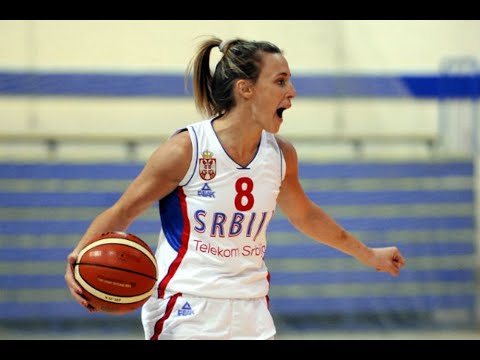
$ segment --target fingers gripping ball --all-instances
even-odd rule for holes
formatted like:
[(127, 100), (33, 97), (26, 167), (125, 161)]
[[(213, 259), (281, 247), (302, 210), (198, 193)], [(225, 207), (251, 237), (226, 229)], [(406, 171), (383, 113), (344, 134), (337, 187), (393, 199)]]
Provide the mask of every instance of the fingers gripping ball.
[(141, 306), (147, 301), (154, 291), (157, 278), (157, 265), (153, 251), (144, 241), (132, 234), (121, 232), (109, 232), (96, 237), (81, 250), (74, 266), (74, 277), (83, 289), (83, 295), (96, 310), (115, 315), (120, 315), (133, 311)]

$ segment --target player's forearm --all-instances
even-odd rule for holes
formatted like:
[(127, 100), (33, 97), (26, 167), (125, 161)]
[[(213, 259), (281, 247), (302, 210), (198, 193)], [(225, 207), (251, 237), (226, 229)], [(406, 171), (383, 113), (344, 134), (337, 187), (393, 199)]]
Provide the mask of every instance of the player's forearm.
[(315, 205), (313, 205), (309, 215), (301, 221), (293, 222), (293, 225), (300, 231), (306, 235), (326, 245), (350, 255), (363, 263), (368, 263), (372, 255), (372, 250), (352, 234), (345, 229), (320, 208)]

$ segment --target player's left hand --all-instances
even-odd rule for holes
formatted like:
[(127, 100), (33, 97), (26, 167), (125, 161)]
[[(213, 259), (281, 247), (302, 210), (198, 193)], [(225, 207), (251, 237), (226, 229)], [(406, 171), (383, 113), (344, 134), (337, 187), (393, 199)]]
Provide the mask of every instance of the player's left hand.
[(391, 273), (395, 278), (399, 273), (401, 268), (405, 266), (406, 262), (404, 258), (397, 247), (385, 247), (383, 248), (372, 248), (373, 255), (371, 265), (373, 267), (380, 272), (387, 272)]

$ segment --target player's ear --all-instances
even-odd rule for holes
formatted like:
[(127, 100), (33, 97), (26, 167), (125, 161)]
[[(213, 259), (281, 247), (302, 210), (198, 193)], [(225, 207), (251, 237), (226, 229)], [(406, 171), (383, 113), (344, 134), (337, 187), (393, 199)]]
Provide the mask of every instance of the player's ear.
[(250, 81), (245, 79), (241, 79), (236, 82), (235, 86), (238, 93), (241, 97), (246, 98), (250, 98), (253, 92), (252, 85)]

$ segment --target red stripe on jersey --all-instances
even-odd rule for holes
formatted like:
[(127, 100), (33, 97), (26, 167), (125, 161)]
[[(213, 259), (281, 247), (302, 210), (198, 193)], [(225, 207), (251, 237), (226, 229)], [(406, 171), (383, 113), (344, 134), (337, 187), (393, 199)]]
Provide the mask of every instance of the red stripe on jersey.
[(155, 326), (155, 330), (153, 336), (149, 339), (152, 340), (158, 340), (158, 338), (163, 330), (163, 327), (165, 322), (170, 316), (173, 310), (175, 304), (178, 298), (178, 297), (182, 295), (181, 293), (176, 293), (178, 294), (173, 295), (168, 302), (166, 308), (164, 315), (156, 322)]
[(178, 187), (177, 192), (179, 197), (182, 215), (182, 217), (184, 220), (183, 229), (181, 237), (181, 245), (176, 257), (172, 263), (171, 263), (167, 273), (160, 283), (158, 289), (158, 297), (163, 299), (165, 292), (166, 288), (169, 282), (175, 274), (181, 263), (187, 251), (188, 247), (189, 238), (190, 230), (190, 224), (188, 220), (188, 214), (187, 210), (186, 197), (182, 187)]
[[(270, 288), (270, 279), (271, 275), (269, 271), (267, 273), (267, 279), (268, 285)], [(266, 295), (267, 307), (269, 310), (270, 308), (270, 300), (268, 295)]]

